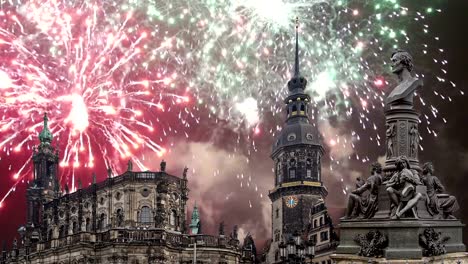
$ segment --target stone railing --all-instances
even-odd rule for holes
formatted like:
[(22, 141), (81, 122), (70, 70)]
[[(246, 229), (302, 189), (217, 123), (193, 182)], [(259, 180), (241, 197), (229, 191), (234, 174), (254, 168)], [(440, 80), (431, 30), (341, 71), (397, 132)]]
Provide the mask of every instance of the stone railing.
[(185, 248), (191, 247), (196, 243), (197, 247), (214, 248), (224, 248), (234, 250), (239, 250), (239, 241), (226, 237), (222, 237), (207, 235), (192, 235), (182, 234), (161, 229), (112, 229), (107, 231), (95, 233), (89, 232), (81, 232), (64, 237), (43, 242), (43, 243), (33, 245), (34, 250), (29, 252), (32, 253), (55, 248), (60, 248), (81, 243), (104, 243), (108, 242), (113, 243), (137, 243), (141, 242), (150, 243), (153, 245), (166, 245), (174, 247)]

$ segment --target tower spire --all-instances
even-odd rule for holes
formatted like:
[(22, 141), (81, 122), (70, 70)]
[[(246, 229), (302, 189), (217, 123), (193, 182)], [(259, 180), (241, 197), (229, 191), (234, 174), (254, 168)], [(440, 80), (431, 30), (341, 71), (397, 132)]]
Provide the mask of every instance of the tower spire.
[(299, 23), (299, 19), (300, 18), (296, 17), (295, 36), (295, 61), (294, 76), (297, 77), (298, 77), (300, 73), (299, 70), (299, 50), (298, 37)]
[(288, 88), (291, 94), (303, 93), (307, 84), (307, 80), (303, 77), (300, 75), (299, 60), (299, 19), (300, 18), (296, 17), (295, 24), (295, 49), (294, 53), (295, 57), (294, 66), (294, 72), (292, 77), (289, 81), (288, 84)]

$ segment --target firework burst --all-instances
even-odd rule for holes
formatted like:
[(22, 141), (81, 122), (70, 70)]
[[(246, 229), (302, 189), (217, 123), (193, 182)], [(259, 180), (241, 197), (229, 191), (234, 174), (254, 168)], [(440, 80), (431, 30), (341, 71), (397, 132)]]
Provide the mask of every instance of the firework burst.
[[(313, 99), (315, 117), (322, 121), (332, 117), (345, 122), (355, 117), (358, 121), (346, 138), (339, 134), (328, 135), (325, 142), (331, 148), (346, 148), (360, 140), (359, 132), (365, 129), (378, 130), (377, 126), (368, 116), (373, 109), (382, 109), (384, 92), (388, 85), (386, 62), (389, 51), (400, 46), (414, 49), (417, 57), (425, 57), (443, 72), (441, 76), (430, 76), (443, 84), (448, 83), (443, 49), (435, 50), (430, 44), (439, 39), (427, 33), (429, 29), (425, 22), (428, 16), (441, 10), (423, 6), (419, 11), (404, 6), (400, 0), (359, 1), (327, 0), (243, 0), (147, 1), (49, 0), (17, 1), (0, 1), (0, 110), (3, 114), (0, 123), (1, 134), (0, 143), (6, 155), (30, 148), (40, 127), (43, 112), (49, 112), (52, 132), (60, 139), (61, 164), (71, 176), (77, 167), (93, 167), (100, 158), (110, 166), (131, 157), (142, 170), (146, 168), (137, 154), (144, 148), (161, 155), (165, 152), (164, 140), (169, 134), (190, 135), (179, 131), (190, 127), (190, 123), (202, 125), (206, 118), (225, 119), (230, 127), (248, 134), (247, 154), (257, 150), (254, 138), (261, 135), (274, 136), (281, 124), (286, 89), (282, 88), (290, 77), (293, 51), (292, 33), (294, 18), (300, 17), (300, 46), (301, 70), (310, 82), (307, 91)], [(436, 108), (431, 105), (424, 119), (428, 122), (430, 117), (441, 118)], [(18, 180), (29, 174), (25, 162), (14, 175)], [(268, 114), (279, 118), (273, 124), (261, 123)], [(380, 144), (382, 140), (375, 131), (373, 140)], [(450, 99), (435, 91), (444, 100)]]

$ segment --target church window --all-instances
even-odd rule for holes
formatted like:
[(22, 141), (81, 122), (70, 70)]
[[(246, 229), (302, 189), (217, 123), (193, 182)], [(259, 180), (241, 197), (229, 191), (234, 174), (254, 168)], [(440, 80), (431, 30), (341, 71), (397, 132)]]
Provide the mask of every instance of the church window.
[(103, 205), (104, 203), (104, 197), (101, 197), (100, 200), (100, 204)]
[(120, 200), (121, 196), (121, 193), (119, 192), (117, 192), (115, 196), (116, 198), (116, 200)]
[(48, 235), (47, 240), (52, 240), (53, 238), (53, 231), (51, 228), (48, 232)]
[(279, 259), (279, 253), (278, 249), (275, 253), (275, 261), (278, 261)]
[(172, 210), (170, 217), (170, 225), (175, 226), (176, 224), (176, 214), (175, 210)]
[(276, 208), (276, 218), (279, 218), (279, 208)]
[(277, 175), (277, 184), (279, 184), (283, 181), (282, 180), (281, 174), (282, 175), (281, 171), (282, 167), (281, 169), (281, 163), (279, 162), (278, 161), (276, 173)]
[(106, 216), (103, 212), (100, 216), (98, 223), (99, 230), (100, 229), (102, 230), (105, 229), (107, 224), (106, 221)]
[(305, 112), (305, 108), (304, 104), (301, 104), (300, 111)]
[(289, 175), (290, 179), (292, 179), (296, 178), (295, 171), (296, 173), (295, 169), (290, 169), (289, 171)]
[(87, 232), (91, 231), (91, 223), (90, 218), (86, 218), (86, 223), (85, 221), (86, 225), (86, 230)]
[(295, 179), (296, 177), (296, 160), (294, 159), (290, 159), (289, 164), (289, 178), (291, 179)]
[(78, 232), (78, 225), (76, 221), (75, 220), (72, 224), (72, 230), (73, 234), (79, 233)]
[(296, 134), (294, 133), (290, 133), (289, 135), (288, 133), (287, 139), (288, 141), (292, 141), (296, 140)]
[(151, 209), (147, 206), (143, 206), (140, 211), (139, 220), (140, 223), (151, 223), (152, 221), (152, 214)]
[(292, 108), (293, 114), (296, 112), (297, 112), (297, 107), (295, 104)]
[(65, 237), (66, 233), (65, 235), (65, 226), (61, 225), (63, 226), (60, 226), (59, 231), (59, 238), (61, 238)]

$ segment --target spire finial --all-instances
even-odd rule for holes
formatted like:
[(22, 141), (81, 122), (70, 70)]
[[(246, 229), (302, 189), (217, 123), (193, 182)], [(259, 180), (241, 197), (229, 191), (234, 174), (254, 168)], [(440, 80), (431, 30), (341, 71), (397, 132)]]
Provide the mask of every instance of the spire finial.
[(296, 17), (296, 24), (295, 29), (296, 33), (296, 37), (295, 42), (296, 40), (295, 47), (295, 67), (294, 76), (299, 76), (299, 48), (298, 39), (299, 23), (299, 19), (300, 18)]
[(48, 119), (47, 112), (44, 112), (44, 118), (43, 116), (44, 123), (44, 127), (48, 127)]

